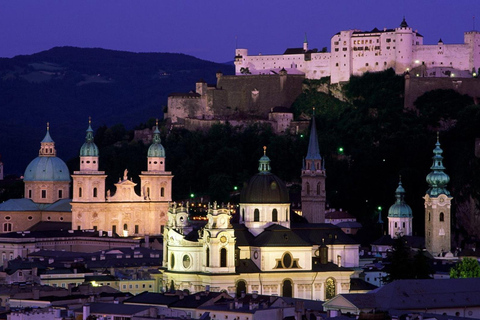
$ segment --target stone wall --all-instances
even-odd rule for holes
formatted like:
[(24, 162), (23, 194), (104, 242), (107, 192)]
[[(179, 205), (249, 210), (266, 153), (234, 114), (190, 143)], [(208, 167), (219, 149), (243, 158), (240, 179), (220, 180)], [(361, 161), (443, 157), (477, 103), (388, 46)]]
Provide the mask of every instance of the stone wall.
[(480, 79), (474, 78), (458, 78), (454, 77), (450, 78), (414, 77), (407, 75), (405, 78), (405, 92), (404, 109), (413, 109), (415, 100), (426, 92), (438, 89), (444, 89), (446, 90), (451, 89), (456, 91), (461, 94), (466, 94), (472, 97), (477, 101), (480, 96)]

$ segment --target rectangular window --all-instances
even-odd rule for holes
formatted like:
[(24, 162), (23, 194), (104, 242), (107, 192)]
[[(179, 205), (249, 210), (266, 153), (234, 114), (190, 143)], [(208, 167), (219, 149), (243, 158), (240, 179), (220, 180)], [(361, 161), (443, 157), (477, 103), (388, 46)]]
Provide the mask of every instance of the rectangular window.
[(116, 225), (112, 225), (112, 233), (116, 233)]
[(28, 190), (28, 198), (32, 198), (32, 190)]
[(135, 225), (135, 234), (138, 234), (139, 232), (139, 225)]
[(41, 198), (45, 199), (46, 197), (46, 190), (41, 190)]
[(62, 199), (63, 195), (63, 190), (58, 190), (58, 198), (61, 199)]

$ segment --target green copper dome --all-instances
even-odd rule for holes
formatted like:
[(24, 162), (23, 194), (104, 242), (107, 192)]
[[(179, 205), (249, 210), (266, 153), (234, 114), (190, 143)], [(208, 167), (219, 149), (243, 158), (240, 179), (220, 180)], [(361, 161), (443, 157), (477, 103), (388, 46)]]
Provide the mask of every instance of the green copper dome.
[(80, 150), (80, 156), (83, 157), (89, 157), (87, 156), (93, 157), (97, 157), (99, 156), (99, 152), (98, 148), (94, 142), (94, 138), (93, 131), (91, 127), (91, 122), (89, 119), (89, 124), (86, 135), (85, 142), (82, 146)]
[(429, 168), (433, 171), (429, 173), (426, 178), (426, 182), (428, 183), (430, 188), (427, 190), (427, 194), (432, 197), (435, 197), (441, 194), (450, 195), (450, 192), (446, 188), (446, 186), (450, 180), (449, 176), (444, 172), (445, 168), (442, 161), (443, 159), (442, 155), (443, 151), (440, 147), (439, 138), (437, 132), (437, 140), (435, 149), (433, 150), (434, 156), (432, 157), (433, 161), (431, 168)]
[(162, 144), (161, 143), (160, 132), (158, 129), (158, 121), (154, 131), (152, 144), (150, 146), (148, 150), (147, 156), (150, 157), (165, 157), (165, 150)]
[(400, 181), (395, 193), (396, 201), (389, 209), (388, 212), (388, 217), (392, 217), (409, 218), (413, 217), (412, 212), (412, 210), (409, 205), (405, 203), (404, 198), (405, 194), (405, 190), (402, 185), (401, 180)]
[(253, 176), (245, 186), (242, 191), (240, 198), (240, 203), (289, 203), (289, 195), (287, 187), (283, 181), (275, 175), (270, 172), (270, 159), (266, 155), (265, 146), (264, 149), (264, 154), (259, 161), (259, 173)]
[(24, 181), (70, 181), (70, 173), (64, 161), (57, 157), (54, 143), (49, 133), (49, 129), (47, 125), (47, 132), (44, 138), (41, 142), (41, 148), (38, 157), (31, 161), (27, 167), (24, 174)]

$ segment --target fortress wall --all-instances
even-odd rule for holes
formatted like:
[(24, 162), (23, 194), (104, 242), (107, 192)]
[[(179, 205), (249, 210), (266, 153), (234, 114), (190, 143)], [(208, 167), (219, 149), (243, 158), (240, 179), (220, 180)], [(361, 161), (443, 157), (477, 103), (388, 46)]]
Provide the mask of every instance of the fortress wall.
[(405, 80), (405, 95), (404, 108), (409, 109), (413, 109), (415, 100), (426, 92), (438, 89), (451, 89), (463, 94), (467, 94), (475, 98), (480, 98), (480, 79), (476, 78), (440, 78), (418, 77), (411, 77)]
[(266, 119), (271, 108), (279, 106), (290, 107), (291, 105), (302, 91), (302, 83), (305, 78), (304, 75), (249, 75), (247, 76), (224, 76), (219, 79), (217, 87), (227, 92), (227, 98), (220, 103), (214, 102), (214, 110), (215, 114), (222, 114), (221, 110), (228, 106), (232, 112), (244, 113)]

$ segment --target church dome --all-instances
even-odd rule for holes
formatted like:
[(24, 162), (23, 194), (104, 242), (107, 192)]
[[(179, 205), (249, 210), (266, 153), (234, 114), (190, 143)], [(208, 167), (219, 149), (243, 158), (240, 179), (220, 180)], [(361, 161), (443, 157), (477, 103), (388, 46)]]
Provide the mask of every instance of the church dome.
[(289, 195), (287, 187), (283, 181), (275, 175), (270, 172), (270, 160), (266, 155), (264, 146), (264, 155), (260, 158), (259, 165), (259, 173), (253, 176), (244, 187), (240, 196), (240, 203), (289, 203)]
[(405, 194), (405, 190), (402, 185), (401, 180), (396, 190), (396, 202), (389, 208), (388, 213), (388, 217), (410, 218), (413, 217), (412, 212), (412, 210), (409, 205), (405, 203), (404, 198)]
[(80, 150), (80, 156), (83, 157), (97, 157), (99, 156), (99, 152), (98, 148), (94, 142), (93, 130), (92, 130), (91, 126), (91, 122), (89, 119), (89, 128), (88, 126), (85, 142), (82, 146)]
[(38, 157), (31, 161), (27, 167), (24, 174), (24, 181), (70, 181), (70, 174), (65, 162), (56, 156), (55, 144), (49, 133), (49, 128), (47, 124), (47, 132), (44, 138), (41, 142), (41, 146)]
[(147, 156), (150, 157), (165, 157), (165, 150), (162, 144), (161, 143), (160, 132), (158, 129), (158, 121), (157, 119), (157, 124), (154, 131), (152, 144), (150, 146), (148, 150)]
[(64, 161), (57, 157), (45, 157), (39, 156), (30, 162), (25, 171), (24, 176), (24, 181), (70, 181), (70, 174), (67, 166)]

